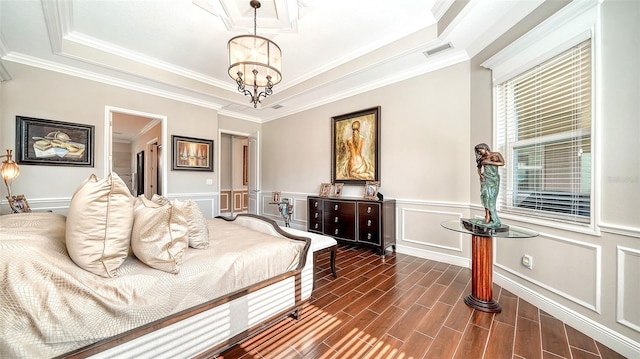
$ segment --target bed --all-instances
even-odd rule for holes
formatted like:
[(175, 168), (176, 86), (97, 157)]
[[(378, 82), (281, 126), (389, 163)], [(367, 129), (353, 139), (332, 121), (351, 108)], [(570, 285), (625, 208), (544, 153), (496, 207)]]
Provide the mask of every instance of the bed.
[(112, 277), (101, 277), (80, 268), (70, 257), (65, 244), (66, 216), (50, 213), (24, 213), (0, 216), (0, 280), (2, 284), (0, 295), (0, 358), (98, 357), (166, 358), (211, 356), (224, 350), (290, 315), (296, 315), (298, 307), (311, 295), (313, 283), (313, 262), (309, 239), (292, 235), (282, 230), (273, 220), (253, 215), (239, 215), (232, 219), (217, 218), (206, 220), (210, 245), (205, 249), (187, 248), (178, 274), (150, 268), (130, 253)]

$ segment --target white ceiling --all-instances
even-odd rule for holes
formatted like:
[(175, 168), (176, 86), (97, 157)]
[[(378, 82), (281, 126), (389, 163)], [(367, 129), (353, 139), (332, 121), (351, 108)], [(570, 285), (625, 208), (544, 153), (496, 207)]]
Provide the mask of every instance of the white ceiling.
[[(253, 32), (253, 10), (245, 0), (0, 0), (0, 56), (3, 61), (11, 61), (71, 74), (215, 109), (221, 114), (259, 122), (268, 121), (467, 60), (476, 54), (541, 4), (544, 0), (473, 0), (458, 2), (451, 0), (264, 0), (257, 14), (258, 34), (268, 37), (279, 45), (283, 54), (283, 81), (274, 87), (274, 93), (254, 109), (248, 98), (237, 91), (235, 83), (227, 74), (227, 41), (234, 36)], [(423, 53), (448, 44), (452, 47), (429, 57)], [(0, 63), (0, 79), (10, 80), (11, 76)]]

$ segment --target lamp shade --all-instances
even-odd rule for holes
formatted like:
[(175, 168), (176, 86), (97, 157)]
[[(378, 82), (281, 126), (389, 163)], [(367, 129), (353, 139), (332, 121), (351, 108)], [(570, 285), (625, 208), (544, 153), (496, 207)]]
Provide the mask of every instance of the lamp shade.
[(11, 155), (11, 150), (7, 149), (7, 155), (0, 156), (0, 157), (7, 157), (7, 159), (3, 161), (0, 167), (0, 172), (5, 183), (10, 182), (18, 176), (20, 172), (19, 166), (12, 160)]
[(242, 35), (230, 39), (228, 43), (229, 65), (228, 73), (232, 79), (236, 80), (238, 77), (238, 72), (242, 72), (243, 82), (249, 86), (266, 87), (269, 81), (266, 77), (270, 76), (272, 85), (278, 84), (282, 80), (281, 71), (281, 50), (275, 43), (264, 37), (252, 35)]

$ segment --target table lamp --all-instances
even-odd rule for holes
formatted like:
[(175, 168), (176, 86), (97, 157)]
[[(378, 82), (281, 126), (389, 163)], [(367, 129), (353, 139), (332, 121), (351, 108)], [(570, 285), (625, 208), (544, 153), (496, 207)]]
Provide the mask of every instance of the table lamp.
[(20, 171), (19, 167), (16, 162), (12, 160), (12, 150), (7, 149), (7, 155), (0, 155), (0, 158), (6, 157), (6, 160), (2, 161), (0, 168), (0, 172), (7, 188), (8, 194), (8, 198), (12, 197), (11, 196), (11, 192), (9, 183), (15, 179), (19, 175)]

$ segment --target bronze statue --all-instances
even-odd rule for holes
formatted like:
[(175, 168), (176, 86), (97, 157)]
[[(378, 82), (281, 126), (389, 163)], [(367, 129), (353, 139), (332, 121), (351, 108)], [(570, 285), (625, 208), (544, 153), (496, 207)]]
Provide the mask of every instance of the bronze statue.
[(474, 228), (481, 227), (488, 228), (497, 231), (508, 230), (508, 226), (502, 225), (497, 213), (496, 207), (496, 203), (499, 191), (500, 179), (497, 167), (504, 166), (505, 162), (503, 156), (498, 152), (492, 152), (487, 144), (482, 143), (475, 146), (474, 150), (476, 159), (477, 170), (480, 180), (481, 185), (480, 190), (481, 202), (485, 209), (485, 216), (484, 220), (474, 219), (476, 220), (468, 220), (474, 225)]

